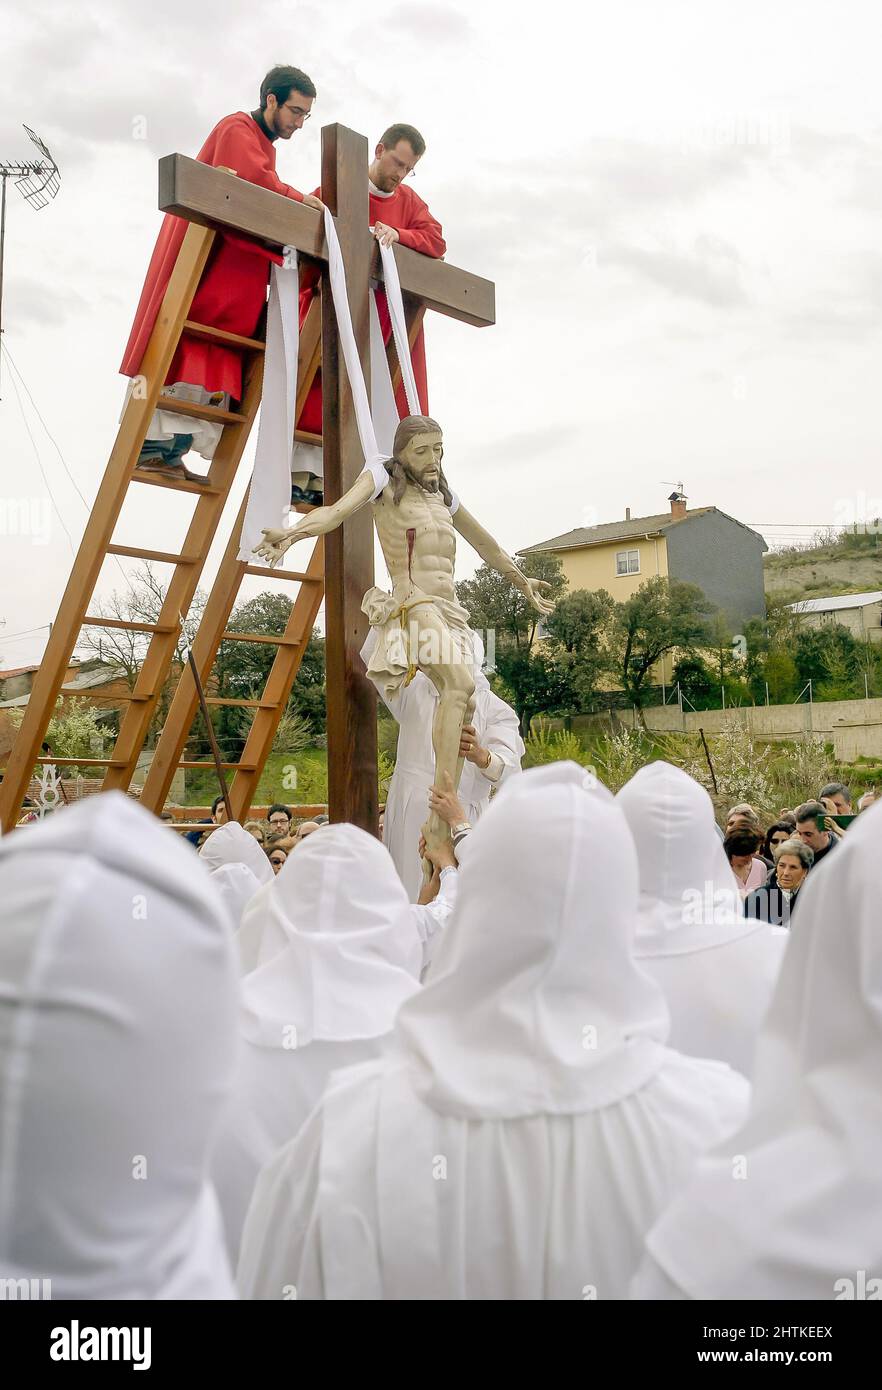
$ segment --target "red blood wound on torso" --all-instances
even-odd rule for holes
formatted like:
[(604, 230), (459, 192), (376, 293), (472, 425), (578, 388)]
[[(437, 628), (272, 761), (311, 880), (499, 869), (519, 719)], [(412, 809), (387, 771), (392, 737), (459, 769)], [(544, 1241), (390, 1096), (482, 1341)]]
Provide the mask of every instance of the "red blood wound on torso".
[(416, 528), (408, 528), (406, 532), (408, 551), (408, 578), (412, 580), (412, 558), (415, 541)]

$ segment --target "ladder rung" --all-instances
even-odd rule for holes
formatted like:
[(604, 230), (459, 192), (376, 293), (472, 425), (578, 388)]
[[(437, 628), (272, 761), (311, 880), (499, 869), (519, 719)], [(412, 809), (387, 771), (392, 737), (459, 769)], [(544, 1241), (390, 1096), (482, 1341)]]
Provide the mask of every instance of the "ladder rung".
[(97, 616), (88, 615), (82, 619), (82, 626), (96, 626), (124, 630), (158, 634), (174, 633), (178, 631), (178, 624), (162, 625), (123, 620), (113, 619)]
[(240, 633), (228, 631), (222, 634), (220, 641), (242, 641), (281, 646), (301, 646), (301, 640), (296, 638), (288, 637), (283, 634), (276, 636), (248, 633)]
[(277, 703), (264, 701), (257, 699), (250, 699), (215, 697), (206, 697), (206, 705), (213, 706), (259, 708), (274, 709), (278, 708)]
[(88, 766), (123, 767), (127, 765), (125, 760), (84, 757), (62, 758), (50, 756), (42, 756), (34, 760), (37, 764), (57, 766), (75, 766), (79, 765)]
[(192, 482), (182, 477), (180, 481), (154, 472), (136, 468), (132, 473), (130, 481), (166, 488), (182, 492), (188, 492), (203, 496), (220, 496), (221, 490), (209, 483), (203, 484)]
[(92, 689), (85, 691), (80, 691), (75, 688), (62, 687), (60, 694), (65, 697), (72, 698), (82, 694), (87, 694), (90, 701), (106, 701), (112, 703), (137, 703), (146, 702), (153, 698), (151, 694), (135, 694), (131, 693), (121, 694), (108, 693), (102, 694), (100, 690)]
[(207, 341), (214, 341), (255, 352), (265, 352), (265, 343), (259, 340), (242, 336), (228, 331), (186, 320), (182, 330), (192, 337)]
[[(217, 765), (213, 762), (195, 761), (186, 760), (178, 762), (177, 767), (183, 769), (198, 769), (215, 770)], [(252, 771), (256, 770), (256, 765), (250, 764), (227, 762), (221, 762), (220, 766), (222, 770), (231, 770)]]
[(182, 401), (175, 398), (160, 395), (157, 402), (157, 409), (168, 410), (180, 415), (191, 417), (210, 422), (225, 424), (238, 424), (247, 423), (248, 417), (243, 414), (211, 406)]
[(197, 822), (170, 821), (165, 823), (172, 829), (184, 831), (189, 831), (212, 832), (219, 827), (213, 822), (209, 821)]
[(191, 565), (197, 563), (199, 557), (178, 554), (112, 543), (107, 546), (107, 554), (167, 563)]
[(320, 446), (322, 445), (322, 435), (298, 429), (295, 429), (295, 441), (314, 444)]
[(323, 579), (302, 572), (271, 568), (267, 566), (252, 565), (248, 564), (242, 573), (259, 577), (280, 578), (301, 583), (316, 584), (323, 584)]

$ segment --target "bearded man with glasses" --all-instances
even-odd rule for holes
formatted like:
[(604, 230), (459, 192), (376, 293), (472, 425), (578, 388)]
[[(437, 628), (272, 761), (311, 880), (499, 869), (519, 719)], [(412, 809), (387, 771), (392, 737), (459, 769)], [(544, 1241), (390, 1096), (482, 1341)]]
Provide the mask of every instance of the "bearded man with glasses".
[[(373, 234), (383, 245), (390, 246), (396, 242), (426, 256), (442, 259), (447, 249), (441, 225), (409, 183), (427, 147), (421, 132), (411, 125), (397, 122), (386, 129), (376, 147), (373, 160), (368, 167), (369, 219)], [(323, 472), (321, 447), (300, 441), (295, 447), (292, 482), (292, 500), (321, 505), (323, 500)], [(318, 371), (297, 423), (298, 430), (315, 435), (322, 433), (321, 375)], [(424, 334), (421, 326), (410, 352), (422, 414), (427, 416), (429, 409)], [(301, 280), (300, 322), (302, 326), (314, 295), (318, 293), (320, 273), (311, 269)], [(385, 294), (381, 288), (377, 293), (377, 309), (385, 343), (391, 338), (391, 324)], [(396, 391), (396, 403), (400, 420), (411, 414), (402, 382)]]
[[(260, 107), (250, 113), (238, 112), (219, 121), (196, 157), (202, 162), (231, 170), (240, 178), (321, 210), (319, 196), (304, 195), (277, 176), (275, 141), (288, 139), (308, 121), (317, 91), (309, 76), (293, 66), (273, 67), (260, 85)], [(282, 256), (249, 238), (227, 231), (218, 232), (189, 312), (190, 320), (252, 338), (265, 305), (271, 263), (282, 264)], [(242, 353), (236, 348), (183, 335), (171, 365), (162, 394), (191, 402), (235, 409), (242, 396)], [(185, 468), (182, 457), (191, 449), (210, 461), (220, 438), (222, 426), (163, 409), (155, 411), (138, 462), (137, 468), (204, 483), (208, 479)], [(168, 213), (159, 232), (120, 372), (137, 379), (144, 353), (188, 225), (185, 220)]]

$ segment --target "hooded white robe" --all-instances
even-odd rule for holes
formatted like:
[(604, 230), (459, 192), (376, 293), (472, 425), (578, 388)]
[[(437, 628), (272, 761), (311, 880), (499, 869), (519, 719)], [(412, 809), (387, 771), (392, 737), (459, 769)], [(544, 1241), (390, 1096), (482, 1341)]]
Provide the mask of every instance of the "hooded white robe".
[(243, 975), (241, 1027), (244, 1042), (235, 1103), (213, 1164), (231, 1255), (235, 1258), (244, 1217), (259, 1170), (284, 1142), (294, 1137), (323, 1092), (330, 1071), (378, 1055), (401, 1003), (416, 991), (424, 956), (423, 937), (452, 911), (453, 888), (448, 908), (410, 906), (388, 853), (376, 839), (350, 824), (322, 827), (300, 843), (281, 870), (248, 904), (238, 937)]
[(665, 994), (671, 1018), (669, 1045), (690, 1055), (719, 1059), (751, 1078), (755, 1045), (779, 972), (789, 933), (758, 921), (745, 919), (741, 900), (716, 830), (712, 801), (705, 790), (686, 773), (662, 760), (643, 767), (620, 791), (617, 798), (633, 834), (639, 860), (640, 894), (634, 952)]
[(608, 792), (587, 790), (584, 768), (559, 763), (512, 779), (477, 827), (461, 875), (460, 897), (425, 987), (400, 1009), (395, 1030), (396, 1054), (336, 1074), (297, 1139), (287, 1145), (260, 1175), (244, 1231), (237, 1282), (244, 1297), (298, 1298), (487, 1299), (622, 1297), (641, 1257), (644, 1235), (691, 1168), (698, 1153), (736, 1127), (746, 1108), (748, 1083), (723, 1065), (679, 1056), (662, 1045), (668, 1022), (662, 993), (631, 960), (629, 940), (636, 912), (636, 855), (623, 815)]
[(230, 921), (201, 864), (148, 813), (118, 791), (86, 800), (43, 824), (18, 831), (0, 844), (0, 1256), (0, 1279), (50, 1279), (52, 1299), (227, 1299), (236, 1297), (226, 1256), (216, 1196), (206, 1180), (208, 1155), (235, 1074), (237, 985)]
[(256, 839), (237, 822), (227, 822), (211, 833), (199, 851), (199, 857), (211, 873), (227, 864), (243, 864), (250, 868), (260, 884), (271, 882), (275, 875), (266, 853)]
[(238, 929), (241, 924), (245, 908), (260, 888), (261, 884), (250, 867), (241, 863), (230, 863), (221, 865), (211, 872), (211, 881), (228, 908), (234, 927)]
[[(433, 783), (435, 764), (432, 731), (439, 698), (435, 687), (422, 671), (418, 671), (409, 686), (401, 686), (394, 695), (388, 694), (381, 679), (374, 682), (379, 695), (400, 726), (395, 769), (388, 788), (383, 835), (411, 901), (417, 901), (423, 880), (418, 848), (421, 829), (429, 814), (428, 793)], [(516, 712), (493, 692), (477, 660), (474, 669), (476, 707), (473, 719), (478, 743), (492, 754), (490, 767), (484, 771), (465, 761), (457, 794), (473, 826), (489, 806), (491, 791), (520, 770), (525, 749)], [(377, 639), (373, 631), (361, 651), (366, 666)], [(472, 634), (479, 658), (483, 660), (483, 649), (476, 634)]]
[(773, 1000), (758, 1043), (752, 1106), (742, 1129), (701, 1161), (692, 1180), (653, 1228), (632, 1296), (642, 1298), (825, 1300), (882, 1297), (882, 935), (879, 916), (882, 884), (882, 810), (870, 809), (851, 827), (821, 875), (809, 873)]

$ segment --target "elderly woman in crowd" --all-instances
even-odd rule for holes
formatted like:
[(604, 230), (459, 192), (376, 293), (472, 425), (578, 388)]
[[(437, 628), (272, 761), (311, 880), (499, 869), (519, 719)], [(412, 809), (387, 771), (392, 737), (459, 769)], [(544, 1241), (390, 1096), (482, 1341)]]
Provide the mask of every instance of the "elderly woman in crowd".
[(775, 852), (775, 868), (766, 883), (748, 894), (744, 901), (744, 913), (747, 918), (768, 923), (775, 926), (788, 926), (796, 905), (797, 897), (815, 857), (810, 847), (794, 836), (778, 845)]

